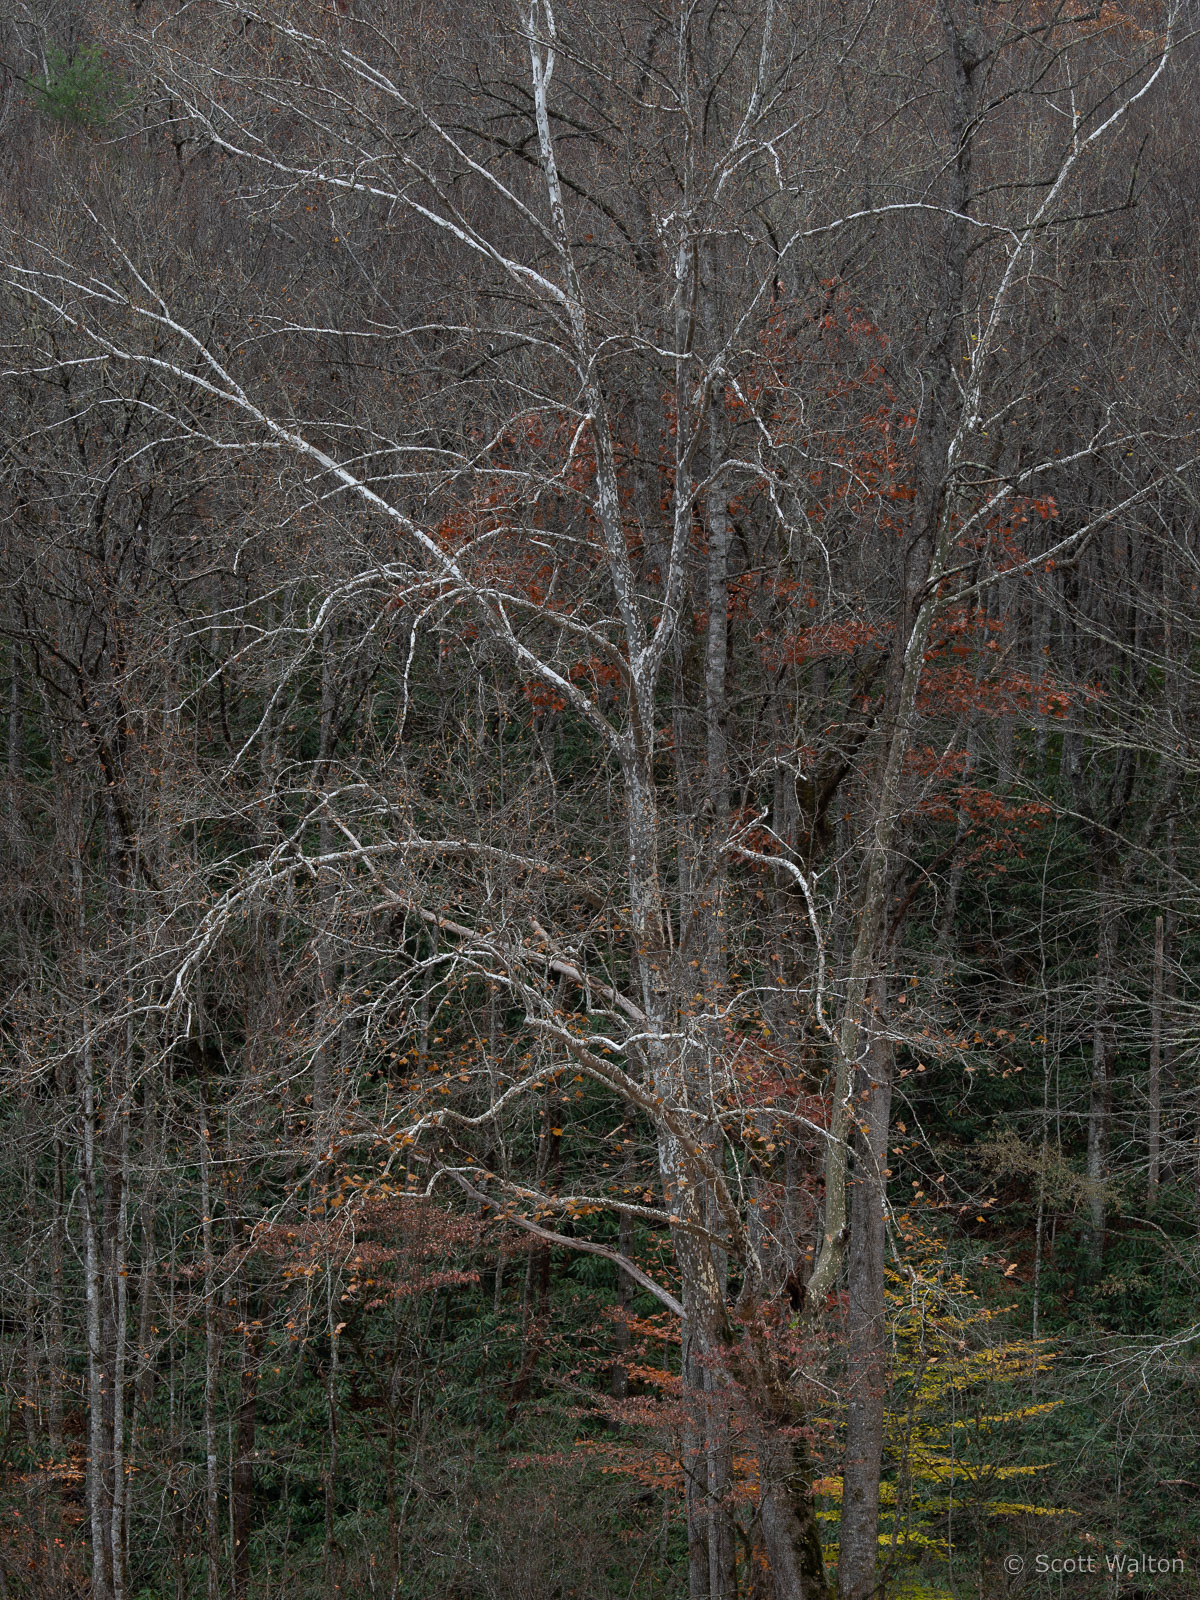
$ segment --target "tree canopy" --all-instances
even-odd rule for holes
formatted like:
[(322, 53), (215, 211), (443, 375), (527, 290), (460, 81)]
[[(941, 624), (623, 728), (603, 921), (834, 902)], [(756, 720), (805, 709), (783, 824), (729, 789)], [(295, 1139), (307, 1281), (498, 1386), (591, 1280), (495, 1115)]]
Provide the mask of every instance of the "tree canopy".
[(1059, 1594), (1068, 1574), (1104, 1572), (1115, 1594), (1197, 1594), (1194, 1406), (1200, 1218), (1195, 981), (1198, 589), (1194, 49), (1187, 9), (940, 0), (935, 7), (617, 0), (115, 6), (59, 0), (1, 21), (5, 395), (0, 624), (4, 687), (0, 1058), (4, 1443), (0, 1594), (126, 1600), (371, 1596), (810, 1600)]

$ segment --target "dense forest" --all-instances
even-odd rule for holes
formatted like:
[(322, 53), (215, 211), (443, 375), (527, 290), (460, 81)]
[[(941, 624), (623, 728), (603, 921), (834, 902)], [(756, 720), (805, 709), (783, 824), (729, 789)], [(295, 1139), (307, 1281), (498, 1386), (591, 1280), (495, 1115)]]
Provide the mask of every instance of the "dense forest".
[(0, 1598), (48, 1600), (926, 1600), (1200, 1595), (1200, 402), (1196, 15), (1170, 0), (309, 0), (11, 0), (0, 12), (0, 404)]

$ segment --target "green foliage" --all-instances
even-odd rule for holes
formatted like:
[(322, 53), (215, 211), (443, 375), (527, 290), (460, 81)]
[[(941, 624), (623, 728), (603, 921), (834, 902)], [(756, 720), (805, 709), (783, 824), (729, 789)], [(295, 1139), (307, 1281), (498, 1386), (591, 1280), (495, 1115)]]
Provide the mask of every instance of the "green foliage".
[(38, 108), (46, 115), (64, 125), (96, 130), (103, 127), (121, 110), (125, 98), (120, 78), (106, 62), (97, 46), (86, 46), (70, 54), (56, 46), (48, 50), (46, 74), (32, 81)]

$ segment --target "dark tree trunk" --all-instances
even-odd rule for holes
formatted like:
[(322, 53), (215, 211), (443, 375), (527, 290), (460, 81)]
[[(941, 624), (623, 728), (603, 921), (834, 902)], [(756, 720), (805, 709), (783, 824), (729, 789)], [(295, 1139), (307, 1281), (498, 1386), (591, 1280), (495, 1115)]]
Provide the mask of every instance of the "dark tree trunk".
[(855, 1098), (854, 1179), (851, 1187), (847, 1322), (848, 1406), (840, 1533), (839, 1600), (866, 1600), (877, 1591), (878, 1523), (887, 1380), (885, 1274), (886, 1239), (885, 1220), (887, 1147), (892, 1086), (892, 1045), (883, 1030), (886, 997), (883, 979), (875, 984), (875, 1030), (869, 1052), (858, 1072)]

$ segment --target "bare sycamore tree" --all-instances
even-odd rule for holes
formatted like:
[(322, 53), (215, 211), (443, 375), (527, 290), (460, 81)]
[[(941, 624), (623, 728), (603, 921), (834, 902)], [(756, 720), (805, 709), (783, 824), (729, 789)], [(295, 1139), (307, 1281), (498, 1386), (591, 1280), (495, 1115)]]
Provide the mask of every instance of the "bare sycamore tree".
[[(443, 1196), (551, 1246), (605, 1256), (681, 1324), (690, 1595), (713, 1600), (736, 1592), (739, 1457), (754, 1460), (754, 1523), (778, 1600), (828, 1593), (813, 1497), (812, 1404), (823, 1332), (845, 1326), (847, 1406), (839, 1590), (849, 1600), (875, 1591), (883, 1420), (886, 1167), (894, 1054), (917, 1031), (901, 1004), (912, 843), (954, 769), (948, 758), (1023, 694), (1043, 704), (1055, 688), (983, 666), (968, 683), (948, 656), (952, 643), (1132, 516), (1190, 465), (1186, 437), (1164, 439), (1097, 504), (1070, 498), (1071, 472), (1138, 448), (1118, 398), (1052, 445), (1031, 423), (1061, 375), (1046, 355), (1054, 276), (1092, 215), (1122, 203), (1107, 157), (1170, 68), (1173, 16), (1100, 20), (1014, 6), (878, 16), (729, 4), (671, 9), (530, 2), (493, 11), (474, 37), (442, 12), (408, 15), (197, 5), (126, 42), (186, 170), (206, 166), (257, 231), (217, 299), (131, 231), (118, 206), (77, 195), (89, 244), (12, 234), (7, 281), (29, 324), (29, 381), (92, 373), (156, 443), (223, 473), (222, 503), (245, 533), (227, 580), (187, 607), (163, 728), (246, 670), (264, 685), (260, 712), (174, 813), (187, 851), (163, 847), (155, 874), (108, 850), (131, 910), (112, 918), (128, 954), (76, 1012), (86, 1246), (117, 1218), (88, 1257), (93, 1594), (123, 1593), (122, 1401), (101, 1400), (105, 1340), (124, 1363), (131, 1309), (119, 1296), (103, 1332), (101, 1248), (120, 1251), (130, 1182), (118, 1117), (98, 1169), (90, 1019), (150, 1035), (147, 1060), (205, 1059), (216, 992), (252, 930), (266, 1008), (287, 988), (303, 1022), (270, 1040), (308, 1099), (286, 1182), (321, 1217), (349, 1164), (372, 1158), (381, 1191)], [(654, 1130), (657, 1182), (633, 1192), (596, 1128), (570, 1120), (580, 1082)], [(264, 289), (259, 266), (287, 246), (336, 289)], [(215, 1133), (199, 1069), (193, 1140), (204, 1184)], [(660, 1271), (633, 1259), (633, 1224), (671, 1241)], [(254, 552), (284, 527), (292, 538), (286, 572)], [(216, 1245), (204, 1239), (205, 1315), (219, 1300)], [(255, 823), (236, 850), (219, 847), (233, 813)], [(128, 1080), (114, 1067), (102, 1098), (128, 1106)], [(331, 1377), (329, 1483), (338, 1459)], [(203, 1428), (214, 1456), (210, 1365)]]

